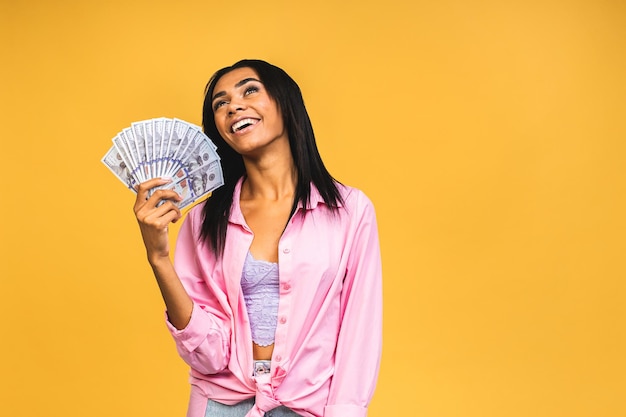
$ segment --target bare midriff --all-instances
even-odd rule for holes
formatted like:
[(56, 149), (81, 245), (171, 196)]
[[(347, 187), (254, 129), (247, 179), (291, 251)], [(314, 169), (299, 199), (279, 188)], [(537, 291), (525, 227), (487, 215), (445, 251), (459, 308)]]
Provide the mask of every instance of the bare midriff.
[(268, 346), (261, 346), (253, 342), (253, 356), (254, 360), (271, 360), (272, 355), (274, 347), (274, 343)]

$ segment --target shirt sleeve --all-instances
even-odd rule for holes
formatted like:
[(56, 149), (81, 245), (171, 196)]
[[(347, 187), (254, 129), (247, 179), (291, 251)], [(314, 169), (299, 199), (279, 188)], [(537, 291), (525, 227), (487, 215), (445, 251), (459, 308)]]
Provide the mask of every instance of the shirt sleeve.
[(357, 201), (350, 214), (358, 218), (348, 260), (348, 265), (341, 297), (342, 320), (335, 357), (335, 368), (329, 395), (328, 403), (325, 408), (324, 417), (366, 417), (367, 407), (373, 395), (379, 371), (382, 346), (382, 269), (377, 225), (373, 205), (364, 194), (359, 193)]
[(229, 360), (229, 354), (230, 336), (232, 327), (230, 310), (226, 301), (225, 291), (209, 277), (200, 262), (201, 250), (207, 246), (200, 244), (196, 224), (199, 220), (198, 213), (191, 211), (180, 228), (177, 241), (174, 264), (178, 275), (188, 294), (194, 303), (190, 321), (184, 329), (177, 329), (166, 319), (167, 326), (174, 339), (179, 354), (190, 367), (203, 374), (215, 374), (226, 368)]

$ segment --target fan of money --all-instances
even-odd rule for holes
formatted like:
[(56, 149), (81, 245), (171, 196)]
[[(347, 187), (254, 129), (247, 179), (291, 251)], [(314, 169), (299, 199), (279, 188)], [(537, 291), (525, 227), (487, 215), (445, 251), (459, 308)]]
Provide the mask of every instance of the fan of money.
[(112, 139), (113, 145), (101, 161), (131, 190), (136, 193), (135, 186), (149, 179), (159, 177), (167, 177), (173, 180), (167, 184), (161, 188), (174, 189), (183, 199), (178, 205), (181, 209), (186, 207), (223, 185), (223, 176), (219, 158), (215, 146), (208, 136), (197, 126), (180, 119), (163, 117), (135, 122), (120, 132)]

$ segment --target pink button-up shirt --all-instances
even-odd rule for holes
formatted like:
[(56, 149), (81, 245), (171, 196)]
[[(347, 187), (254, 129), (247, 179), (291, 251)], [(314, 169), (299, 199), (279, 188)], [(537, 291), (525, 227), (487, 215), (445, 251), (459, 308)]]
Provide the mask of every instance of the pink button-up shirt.
[(230, 405), (255, 396), (255, 407), (248, 413), (248, 417), (259, 417), (272, 408), (283, 405), (306, 417), (364, 417), (377, 380), (382, 345), (382, 292), (381, 263), (376, 219), (372, 203), (360, 190), (339, 185), (345, 203), (334, 213), (325, 205), (317, 189), (312, 186), (309, 208), (299, 207), (289, 221), (279, 242), (280, 297), (274, 347), (270, 374), (254, 378), (251, 331), (240, 281), (245, 258), (253, 239), (253, 233), (246, 224), (239, 205), (241, 186), (241, 179), (235, 189), (223, 257), (218, 259), (199, 237), (202, 220), (201, 205), (190, 211), (179, 232), (175, 257), (175, 269), (194, 303), (191, 319), (186, 328), (179, 330), (167, 323), (180, 355), (191, 368), (190, 376), (192, 390), (187, 417), (204, 417), (207, 398)]

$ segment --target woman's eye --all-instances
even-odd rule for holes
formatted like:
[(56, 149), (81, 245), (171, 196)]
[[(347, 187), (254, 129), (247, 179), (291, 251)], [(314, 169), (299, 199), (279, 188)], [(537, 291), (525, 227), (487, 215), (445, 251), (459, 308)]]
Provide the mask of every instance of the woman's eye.
[(219, 101), (214, 104), (214, 111), (218, 109), (227, 103), (224, 101)]
[(257, 92), (259, 90), (258, 87), (252, 86), (248, 86), (250, 87), (247, 87), (244, 93), (244, 95), (248, 95), (252, 93)]

